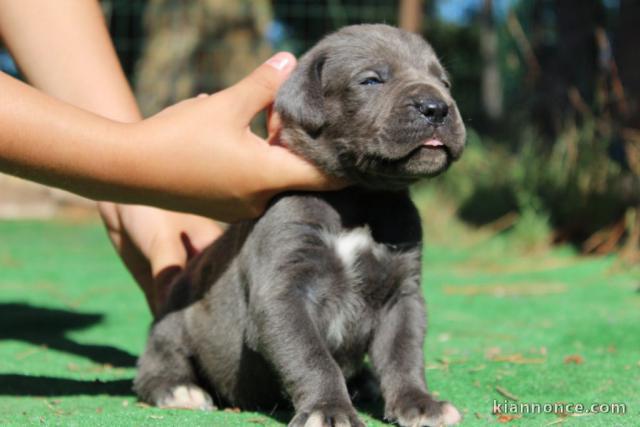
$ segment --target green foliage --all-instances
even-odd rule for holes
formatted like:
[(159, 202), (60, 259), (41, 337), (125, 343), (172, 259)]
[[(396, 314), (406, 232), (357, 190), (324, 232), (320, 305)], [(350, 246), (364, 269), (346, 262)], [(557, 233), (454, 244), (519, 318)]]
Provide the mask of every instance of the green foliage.
[(549, 223), (549, 217), (536, 210), (529, 208), (522, 210), (518, 220), (510, 233), (514, 245), (522, 252), (531, 252), (543, 249), (547, 249), (550, 241), (551, 230)]
[(597, 127), (595, 120), (583, 120), (580, 126), (569, 124), (556, 141), (550, 144), (531, 127), (523, 128), (515, 153), (506, 149), (506, 145), (481, 136), (469, 128), (468, 146), (462, 159), (445, 174), (435, 179), (432, 185), (436, 188), (440, 195), (450, 200), (459, 207), (457, 214), (463, 220), (473, 225), (484, 226), (510, 214), (517, 214), (519, 219), (512, 231), (514, 238), (522, 239), (522, 246), (537, 247), (549, 241), (552, 228), (571, 230), (572, 238), (582, 239), (609, 223), (626, 209), (623, 196), (618, 191), (625, 174), (619, 165), (611, 160), (608, 153), (610, 142)]
[[(428, 25), (426, 35), (440, 54), (454, 81), (453, 91), (466, 124), (474, 129), (469, 132), (469, 147), (461, 162), (436, 182), (442, 193), (459, 205), (458, 214), (465, 221), (478, 226), (490, 224), (511, 213), (517, 213), (520, 219), (512, 234), (531, 229), (531, 236), (554, 230), (557, 236), (579, 242), (620, 219), (628, 208), (638, 204), (638, 178), (630, 171), (631, 155), (625, 153), (625, 139), (620, 130), (625, 126), (620, 109), (621, 96), (634, 99), (633, 85), (622, 82), (627, 93), (622, 95), (615, 73), (615, 60), (632, 46), (622, 43), (612, 44), (610, 39), (617, 34), (618, 7), (608, 3), (595, 0), (586, 3), (580, 14), (575, 14), (568, 2), (513, 2), (504, 15), (495, 15), (492, 28), (497, 38), (497, 49), (504, 108), (504, 117), (492, 120), (487, 117), (483, 103), (481, 78), (488, 65), (480, 54), (482, 47), (483, 20), (481, 7), (476, 7), (465, 21), (454, 23), (435, 20)], [(566, 22), (576, 24), (568, 29)]]

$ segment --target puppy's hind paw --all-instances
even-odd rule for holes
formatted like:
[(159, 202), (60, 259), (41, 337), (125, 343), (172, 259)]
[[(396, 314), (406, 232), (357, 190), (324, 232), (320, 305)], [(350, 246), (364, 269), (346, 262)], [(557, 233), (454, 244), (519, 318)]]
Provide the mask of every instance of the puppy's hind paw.
[(156, 403), (157, 406), (163, 408), (181, 409), (202, 410), (215, 410), (216, 408), (210, 395), (199, 387), (195, 385), (190, 384), (188, 385), (180, 385), (173, 388), (165, 395), (158, 399)]
[(365, 424), (359, 420), (354, 410), (344, 410), (340, 408), (326, 406), (328, 407), (317, 408), (308, 412), (301, 412), (297, 414), (289, 424), (289, 427), (365, 427)]
[(460, 413), (451, 403), (437, 401), (431, 398), (428, 394), (416, 393), (409, 393), (387, 410), (387, 418), (395, 421), (403, 427), (434, 427), (449, 426), (457, 424), (463, 419)]

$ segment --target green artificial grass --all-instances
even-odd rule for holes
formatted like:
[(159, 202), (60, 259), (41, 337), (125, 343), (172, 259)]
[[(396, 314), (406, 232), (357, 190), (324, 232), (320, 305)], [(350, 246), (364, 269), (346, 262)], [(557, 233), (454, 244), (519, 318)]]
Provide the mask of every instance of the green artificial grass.
[[(481, 425), (505, 422), (516, 425), (592, 425), (597, 426), (640, 425), (640, 299), (638, 275), (611, 258), (577, 258), (567, 247), (535, 255), (524, 255), (510, 249), (508, 240), (500, 236), (469, 245), (426, 245), (424, 285), (430, 317), (425, 366), (431, 390), (442, 398), (452, 401), (465, 415), (463, 425)], [(226, 410), (208, 413), (150, 408), (137, 402), (131, 390), (135, 358), (143, 348), (150, 319), (143, 298), (113, 252), (101, 227), (96, 224), (71, 225), (62, 223), (0, 222), (0, 425), (130, 426), (151, 425), (262, 426), (283, 425), (291, 413), (249, 413)], [(529, 403), (626, 403), (626, 415), (591, 414), (565, 417), (554, 414), (525, 414), (512, 418), (492, 413), (494, 399), (501, 403), (510, 398)], [(384, 425), (378, 420), (363, 414), (368, 426)]]

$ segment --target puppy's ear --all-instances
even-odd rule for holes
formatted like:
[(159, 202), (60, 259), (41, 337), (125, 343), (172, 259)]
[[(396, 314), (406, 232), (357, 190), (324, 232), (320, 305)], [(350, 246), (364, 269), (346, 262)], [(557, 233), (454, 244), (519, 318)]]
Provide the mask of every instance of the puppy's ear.
[(291, 121), (300, 125), (310, 135), (318, 134), (325, 122), (323, 89), (322, 84), (322, 73), (326, 57), (323, 52), (312, 52), (301, 59), (293, 73), (280, 88), (275, 101), (275, 109), (285, 121)]

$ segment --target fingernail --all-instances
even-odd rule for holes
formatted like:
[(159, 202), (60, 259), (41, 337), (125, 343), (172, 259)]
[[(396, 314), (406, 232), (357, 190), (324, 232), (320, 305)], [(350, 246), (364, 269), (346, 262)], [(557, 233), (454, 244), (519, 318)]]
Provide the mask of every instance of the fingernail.
[(275, 55), (266, 61), (266, 65), (267, 64), (281, 72), (289, 63), (290, 61), (289, 55), (283, 52), (282, 52)]

